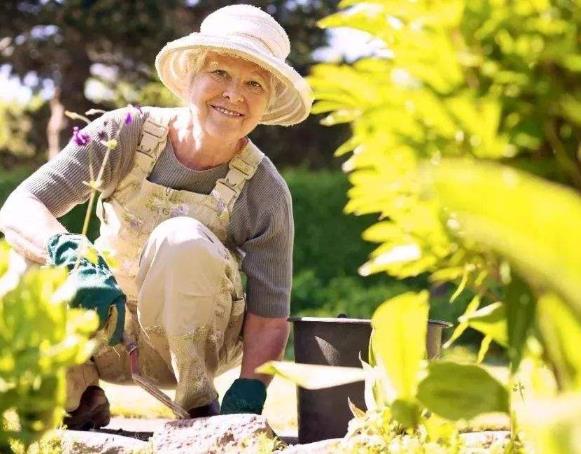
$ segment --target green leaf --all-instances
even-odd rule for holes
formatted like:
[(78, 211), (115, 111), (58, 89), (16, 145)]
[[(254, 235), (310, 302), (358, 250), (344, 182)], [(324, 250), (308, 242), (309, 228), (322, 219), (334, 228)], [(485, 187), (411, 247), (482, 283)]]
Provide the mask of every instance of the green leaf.
[(581, 321), (581, 250), (578, 246), (578, 231), (581, 224), (581, 198), (573, 191), (507, 167), (490, 163), (447, 159), (435, 169), (435, 189), (444, 207), (458, 219), (460, 228), (457, 232), (466, 238), (473, 239), (507, 257), (527, 281), (544, 286), (559, 293), (566, 302), (570, 304)]
[(493, 340), (491, 336), (485, 336), (481, 342), (480, 347), (478, 353), (476, 363), (480, 364), (483, 362), (487, 352), (488, 352), (490, 345), (492, 341)]
[(417, 402), (408, 400), (396, 399), (391, 406), (391, 411), (395, 420), (405, 428), (416, 428), (419, 422), (421, 413), (421, 409)]
[(428, 291), (418, 293), (409, 292), (391, 299), (381, 305), (374, 313), (372, 319), (373, 335), (371, 340), (375, 358), (379, 366), (384, 368), (385, 372), (396, 391), (398, 399), (413, 399), (416, 393), (418, 378), (422, 361), (426, 355), (426, 339), (428, 316)]
[[(472, 313), (476, 312), (480, 304), (481, 299), (479, 295), (475, 295), (468, 305), (464, 313), (459, 319), (460, 322), (458, 326), (455, 329), (452, 335), (446, 342), (443, 346), (444, 349), (449, 348), (464, 332), (469, 326), (468, 323), (468, 318)], [(460, 321), (462, 317), (463, 321)]]
[[(64, 267), (32, 267), (20, 276), (17, 272), (13, 284), (0, 298), (0, 415), (9, 408), (18, 420), (19, 432), (8, 433), (9, 438), (20, 441), (27, 445), (39, 438), (43, 433), (55, 426), (62, 417), (65, 400), (65, 372), (68, 367), (86, 362), (94, 351), (95, 343), (86, 339), (97, 326), (98, 320), (95, 314), (83, 310), (66, 308), (69, 295), (64, 286), (68, 273)], [(0, 242), (0, 269), (5, 269), (8, 256), (4, 242)], [(6, 434), (0, 427), (0, 440)]]
[(365, 380), (365, 374), (363, 369), (359, 368), (316, 365), (304, 364), (280, 361), (271, 361), (259, 366), (256, 370), (257, 373), (273, 375), (281, 377), (290, 381), (306, 389), (321, 389)]
[(465, 289), (468, 282), (469, 273), (469, 269), (466, 265), (463, 270), (462, 277), (461, 281), (457, 288), (450, 298), (451, 303), (455, 301), (458, 297), (464, 290)]
[(509, 412), (509, 400), (507, 390), (483, 368), (473, 365), (464, 365), (442, 361), (434, 361), (429, 365), (428, 374), (420, 383), (418, 389), (418, 398), (422, 404), (435, 413), (450, 420), (469, 419), (481, 414), (491, 412)]
[(350, 398), (348, 398), (348, 405), (351, 412), (354, 418), (358, 419), (362, 419), (365, 417), (366, 413), (365, 411), (359, 408), (352, 402)]
[(566, 390), (581, 390), (581, 336), (581, 326), (569, 307), (557, 296), (553, 294), (545, 294), (538, 299), (537, 304), (538, 315), (537, 321), (542, 337), (547, 357), (554, 371), (560, 387)]
[(526, 341), (530, 330), (534, 322), (536, 304), (533, 296), (529, 288), (524, 281), (513, 273), (512, 279), (507, 288), (505, 299), (507, 331), (508, 337), (508, 352), (511, 363), (511, 373), (515, 374), (518, 369), (523, 356)]
[(466, 322), (468, 326), (479, 331), (499, 344), (503, 346), (507, 346), (508, 342), (506, 326), (506, 313), (504, 304), (498, 302), (489, 305), (469, 314), (459, 317), (459, 322)]

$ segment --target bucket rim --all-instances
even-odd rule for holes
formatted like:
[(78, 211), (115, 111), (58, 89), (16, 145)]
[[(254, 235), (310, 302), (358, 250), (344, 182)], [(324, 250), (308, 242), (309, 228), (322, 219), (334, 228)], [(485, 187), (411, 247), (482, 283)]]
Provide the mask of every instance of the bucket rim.
[[(343, 317), (311, 317), (291, 316), (286, 319), (290, 322), (312, 322), (333, 323), (356, 324), (366, 324), (366, 325), (371, 323), (370, 319), (349, 318)], [(449, 322), (441, 320), (433, 320), (429, 319), (427, 324), (432, 325), (441, 326), (444, 328), (449, 328), (453, 326), (453, 324)]]

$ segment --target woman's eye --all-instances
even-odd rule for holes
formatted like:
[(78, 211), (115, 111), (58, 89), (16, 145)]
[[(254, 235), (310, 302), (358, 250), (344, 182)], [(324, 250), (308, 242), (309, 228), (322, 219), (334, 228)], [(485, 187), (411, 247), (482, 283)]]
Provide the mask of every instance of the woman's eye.
[(221, 78), (226, 76), (227, 75), (226, 71), (220, 69), (216, 69), (211, 72), (212, 74), (217, 76)]
[(248, 82), (249, 86), (250, 86), (255, 89), (263, 89), (263, 87), (261, 83), (257, 81), (250, 81)]

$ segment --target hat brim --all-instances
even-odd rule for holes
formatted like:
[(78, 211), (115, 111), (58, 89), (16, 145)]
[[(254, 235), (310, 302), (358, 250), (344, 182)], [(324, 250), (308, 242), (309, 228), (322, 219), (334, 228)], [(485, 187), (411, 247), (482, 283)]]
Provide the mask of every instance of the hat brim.
[(162, 83), (179, 98), (185, 101), (189, 82), (189, 77), (196, 51), (208, 50), (240, 57), (253, 62), (273, 74), (281, 86), (281, 90), (277, 94), (262, 117), (259, 123), (267, 125), (277, 125), (288, 126), (302, 122), (309, 115), (313, 99), (312, 92), (306, 80), (295, 71), (292, 67), (242, 39), (236, 40), (199, 33), (193, 33), (187, 36), (171, 42), (165, 45), (156, 57), (155, 65)]

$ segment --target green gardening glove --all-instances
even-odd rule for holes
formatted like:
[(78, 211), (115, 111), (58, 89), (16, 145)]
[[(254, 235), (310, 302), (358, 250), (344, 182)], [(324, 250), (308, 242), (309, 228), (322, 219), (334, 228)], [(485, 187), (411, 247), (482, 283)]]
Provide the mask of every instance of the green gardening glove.
[(266, 387), (262, 381), (255, 379), (250, 379), (240, 378), (235, 380), (224, 396), (222, 401), (220, 415), (230, 414), (247, 413), (261, 414), (263, 409), (266, 398)]
[[(71, 307), (80, 307), (96, 311), (99, 318), (99, 329), (103, 328), (110, 317), (116, 312), (116, 319), (109, 345), (114, 345), (121, 342), (124, 326), (126, 297), (120, 288), (105, 261), (100, 255), (96, 254), (95, 264), (86, 257), (81, 258), (77, 269), (72, 276), (76, 291), (75, 295), (70, 303)], [(48, 244), (48, 251), (51, 264), (66, 266), (70, 272), (74, 268), (83, 245), (94, 250), (94, 247), (84, 235), (67, 233), (59, 233), (50, 238)]]

